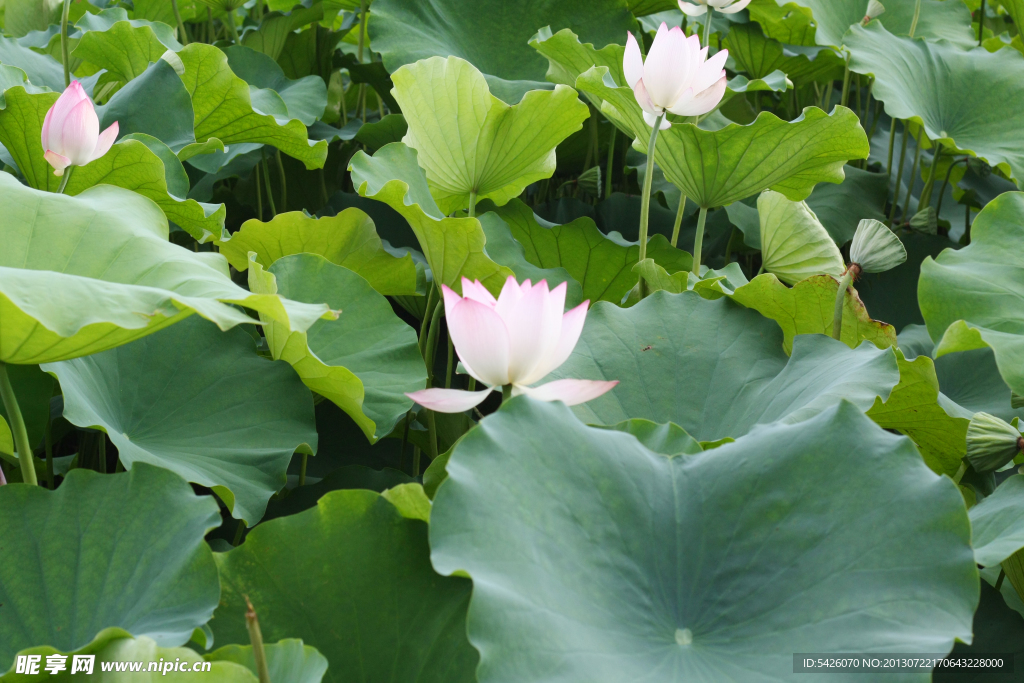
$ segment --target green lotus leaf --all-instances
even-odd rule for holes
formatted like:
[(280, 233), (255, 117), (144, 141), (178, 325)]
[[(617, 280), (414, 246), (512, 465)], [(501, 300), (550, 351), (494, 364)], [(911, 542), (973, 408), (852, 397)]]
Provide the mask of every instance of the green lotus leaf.
[(852, 239), (861, 219), (885, 221), (886, 217), (881, 210), (885, 206), (888, 190), (888, 183), (884, 174), (865, 171), (848, 164), (844, 169), (845, 178), (841, 184), (822, 183), (815, 187), (806, 202), (829, 233), (837, 245), (844, 245)]
[(15, 39), (0, 36), (0, 63), (17, 67), (25, 71), (32, 84), (41, 87), (45, 87), (58, 92), (64, 89), (63, 67), (60, 62), (47, 55), (36, 52), (20, 44)]
[(866, 411), (878, 396), (887, 397), (900, 378), (894, 352), (865, 343), (854, 349), (822, 335), (800, 335), (794, 341), (792, 355), (787, 359), (781, 329), (773, 322), (726, 299), (707, 300), (692, 292), (677, 294), (656, 292), (631, 308), (622, 309), (602, 301), (590, 310), (581, 338), (569, 359), (549, 377), (618, 380), (619, 384), (605, 395), (572, 409), (586, 423), (608, 425), (638, 417), (659, 423), (674, 422), (700, 441), (742, 436), (757, 424), (780, 421), (795, 422), (809, 418), (844, 398)]
[(186, 643), (194, 629), (207, 622), (218, 602), (219, 586), (212, 553), (202, 538), (221, 521), (213, 498), (196, 496), (186, 482), (170, 472), (143, 464), (126, 473), (104, 476), (81, 468), (70, 471), (57, 491), (22, 485), (0, 486), (0, 523), (4, 540), (4, 561), (0, 570), (0, 598), (7, 616), (0, 621), (0, 672), (11, 668), (16, 653), (29, 647), (48, 645), (64, 653), (88, 645), (101, 630), (114, 626), (151, 639), (166, 647)]
[(309, 7), (305, 7), (296, 2), (288, 2), (287, 15), (275, 12), (264, 15), (255, 30), (247, 30), (242, 36), (242, 45), (267, 56), (271, 61), (275, 60), (281, 55), (290, 34), (311, 23), (324, 19), (324, 4), (318, 2)]
[(639, 17), (666, 11), (677, 10), (679, 4), (674, 0), (628, 0), (629, 10), (634, 16)]
[[(603, 300), (619, 303), (637, 282), (637, 274), (632, 271), (639, 256), (639, 245), (624, 240), (617, 235), (609, 236), (602, 233), (590, 218), (582, 217), (564, 225), (555, 225), (540, 219), (522, 200), (514, 199), (501, 208), (487, 203), (480, 209), (495, 212), (505, 221), (516, 241), (523, 247), (526, 260), (535, 266), (547, 269), (564, 268), (571, 277), (582, 286), (582, 298), (594, 302)], [(672, 247), (663, 235), (658, 234), (649, 239), (647, 255), (671, 273), (690, 271), (693, 258), (686, 252)]]
[(585, 5), (561, 0), (539, 0), (524, 7), (513, 6), (502, 0), (376, 0), (370, 17), (368, 31), (374, 50), (380, 52), (387, 70), (393, 75), (401, 66), (434, 56), (447, 57), (453, 55), (467, 60), (484, 74), (491, 92), (504, 102), (515, 104), (530, 90), (551, 88), (545, 80), (546, 61), (529, 46), (530, 38), (543, 26), (555, 32), (571, 26), (583, 41), (601, 46), (624, 41), (626, 32), (640, 29), (623, 0), (593, 0)]
[(784, 92), (793, 88), (793, 84), (782, 70), (776, 70), (762, 78), (749, 79), (745, 75), (740, 74), (727, 81), (727, 92), (723, 102), (733, 94), (741, 93), (767, 91), (774, 92)]
[[(296, 119), (308, 126), (312, 124), (322, 116), (327, 105), (327, 90), (323, 79), (318, 76), (309, 76), (295, 80), (287, 78), (281, 68), (271, 57), (244, 46), (232, 46), (225, 50), (231, 70), (248, 84), (254, 107), (258, 107), (259, 99), (271, 96), (261, 91), (269, 90), (277, 94), (285, 106), (286, 110), (283, 116), (276, 117), (277, 122), (283, 125), (290, 119)], [(273, 115), (273, 111), (261, 111)]]
[[(1024, 621), (1019, 611), (1021, 607), (1013, 608), (1008, 604), (1013, 598), (1019, 606), (1020, 601), (1009, 581), (1004, 582), (1001, 595), (988, 582), (984, 579), (981, 583), (981, 595), (974, 620), (972, 645), (957, 643), (950, 655), (970, 658), (975, 657), (984, 657), (989, 653), (997, 652), (1005, 653), (1018, 663), (1024, 656)], [(933, 683), (1014, 683), (1015, 672), (970, 671), (960, 668), (947, 668), (941, 667), (934, 670)]]
[(425, 172), (432, 193), (442, 213), (447, 214), (469, 207), (473, 197), (492, 200), (500, 206), (519, 195), (530, 183), (552, 176), (556, 166), (556, 146), (581, 127), (589, 112), (571, 88), (557, 85), (554, 92), (538, 91), (527, 93), (519, 104), (510, 106), (490, 94), (485, 78), (472, 64), (456, 57), (435, 57), (402, 67), (392, 75), (395, 86), (392, 92), (408, 122), (409, 130), (402, 142), (417, 151), (418, 161)]
[(431, 508), (431, 501), (427, 496), (422, 485), (416, 482), (402, 484), (387, 490), (381, 494), (383, 498), (393, 504), (402, 516), (409, 519), (416, 519), (429, 523)]
[(233, 305), (253, 309), (294, 330), (307, 330), (319, 317), (330, 314), (327, 306), (302, 304), (271, 295), (252, 294), (231, 282), (226, 259), (216, 253), (196, 253), (168, 242), (168, 223), (155, 203), (133, 192), (110, 186), (95, 186), (74, 197), (26, 188), (8, 174), (0, 174), (0, 199), (7, 219), (0, 225), (0, 243), (4, 244), (0, 259), (0, 362), (30, 364), (64, 360), (113, 348), (156, 331), (196, 313), (226, 329), (241, 323), (256, 322)]
[[(631, 436), (583, 426), (565, 406), (518, 397), (484, 420), (456, 448), (448, 463), (448, 480), (438, 489), (431, 517), (432, 562), (441, 574), (464, 570), (475, 581), (468, 624), (470, 642), (481, 652), (480, 681), (550, 680), (601, 683), (648, 680), (679, 683), (699, 680), (762, 681), (793, 680), (793, 653), (929, 649), (946, 653), (957, 639), (968, 640), (979, 588), (964, 504), (953, 482), (928, 471), (908, 440), (880, 430), (846, 401), (801, 424), (760, 426), (746, 436), (707, 453), (670, 458), (649, 450)], [(931, 672), (902, 675), (906, 681), (929, 682)]]
[[(823, 181), (839, 183), (844, 179), (843, 167), (847, 160), (868, 157), (869, 142), (855, 114), (844, 107), (836, 107), (830, 115), (811, 106), (792, 122), (785, 122), (768, 112), (762, 112), (753, 123), (744, 126), (731, 124), (717, 131), (704, 131), (691, 124), (677, 124), (658, 135), (655, 160), (668, 180), (680, 188), (689, 199), (706, 208), (727, 205), (768, 189), (779, 191), (792, 201), (805, 200), (815, 185)], [(631, 90), (606, 81), (607, 69), (596, 66), (579, 77), (577, 87), (603, 99), (602, 112), (614, 119), (645, 147), (651, 133)]]
[(4, 24), (5, 32), (17, 37), (23, 36), (33, 31), (44, 30), (60, 16), (61, 3), (55, 0), (8, 0), (5, 4)]
[(249, 284), (253, 291), (280, 293), (299, 301), (327, 303), (342, 314), (338, 320), (323, 321), (302, 332), (295, 332), (268, 320), (267, 340), (274, 358), (288, 361), (310, 389), (334, 402), (357, 423), (371, 443), (387, 435), (413, 405), (405, 393), (425, 388), (426, 373), (415, 330), (396, 316), (386, 298), (375, 291), (361, 276), (316, 254), (296, 254), (278, 259), (267, 272), (253, 259), (249, 265)]
[(28, 77), (25, 71), (17, 67), (4, 65), (0, 65), (0, 109), (6, 108), (6, 103), (3, 92), (10, 88), (18, 86), (23, 87), (26, 91), (34, 94), (49, 91), (49, 88), (35, 86), (28, 82)]
[(905, 359), (902, 352), (897, 352), (901, 380), (885, 402), (879, 396), (867, 414), (881, 427), (897, 431), (910, 437), (918, 447), (925, 462), (936, 473), (954, 476), (958, 470), (966, 451), (965, 441), (969, 420), (947, 413), (939, 403), (939, 384), (932, 360), (926, 356), (920, 356), (911, 361)]
[(757, 24), (753, 23), (733, 25), (723, 41), (723, 47), (727, 48), (737, 67), (755, 79), (764, 78), (776, 71), (781, 71), (799, 87), (812, 82), (825, 82), (843, 78), (844, 63), (833, 50), (814, 48), (794, 52), (794, 47), (766, 37)]
[(370, 490), (334, 491), (322, 497), (314, 509), (258, 525), (238, 548), (216, 556), (222, 584), (222, 600), (211, 624), (217, 643), (249, 643), (244, 620), (247, 595), (257, 611), (265, 641), (297, 636), (323, 654), (329, 662), (325, 683), (472, 683), (479, 655), (467, 641), (465, 616), (471, 589), (468, 579), (439, 577), (431, 568), (426, 523), (402, 517), (392, 504)]
[(985, 567), (997, 565), (1024, 547), (1024, 475), (1017, 474), (1010, 477), (1001, 484), (994, 493), (969, 510), (969, 515), (971, 520), (974, 550), (977, 563)]
[[(262, 517), (271, 496), (286, 485), (286, 470), (296, 449), (316, 452), (317, 436), (309, 392), (285, 363), (271, 363), (257, 354), (251, 337), (239, 328), (223, 333), (210, 323), (194, 316), (170, 328), (127, 345), (82, 358), (47, 365), (43, 368), (57, 376), (64, 394), (64, 417), (77, 426), (103, 429), (117, 448), (120, 460), (130, 470), (138, 461), (169, 469), (187, 480), (216, 490), (234, 516), (252, 525)], [(123, 377), (138, 377), (128, 392), (122, 383)]]
[(439, 209), (431, 194), (425, 174), (417, 164), (417, 152), (402, 143), (392, 143), (381, 148), (371, 157), (360, 151), (352, 157), (349, 168), (354, 186), (360, 195), (384, 202), (401, 215), (408, 222), (433, 273), (434, 280), (438, 285), (445, 284), (461, 293), (461, 277), (479, 280), (496, 295), (512, 271), (493, 262), (485, 251), (486, 238), (478, 220), (474, 218), (448, 218)]
[[(146, 134), (158, 139), (176, 153), (189, 145), (195, 145), (194, 126), (194, 115), (191, 98), (175, 68), (165, 59), (158, 59), (140, 75), (119, 89), (105, 104), (96, 108), (103, 129), (117, 121), (119, 128), (119, 138), (136, 133)], [(153, 106), (154, 101), (160, 101), (160, 107)]]
[[(845, 44), (849, 47), (849, 36), (845, 35), (854, 25), (861, 25), (868, 4), (863, 0), (776, 0), (786, 10), (807, 13), (808, 17), (812, 15), (816, 30), (815, 39), (819, 45), (839, 47)], [(920, 12), (915, 32), (915, 38), (933, 41), (943, 39), (964, 49), (977, 44), (977, 36), (972, 33), (970, 12), (963, 3), (951, 3), (938, 0), (920, 0)], [(886, 29), (899, 36), (908, 36), (913, 21), (917, 3), (898, 1), (883, 3), (885, 10), (872, 24)]]
[(774, 274), (785, 283), (792, 285), (811, 276), (822, 274), (829, 274), (839, 277), (845, 270), (845, 264), (841, 253), (826, 230), (805, 202), (793, 202), (778, 192), (766, 191), (758, 197), (757, 207), (760, 220), (760, 239), (764, 270)]
[(307, 169), (322, 168), (327, 156), (327, 142), (308, 140), (306, 128), (301, 121), (293, 119), (282, 125), (274, 116), (262, 114), (254, 110), (248, 84), (232, 72), (226, 55), (216, 47), (200, 43), (192, 43), (178, 53), (185, 69), (182, 79), (192, 98), (195, 117), (195, 139), (201, 143), (216, 138), (226, 145), (241, 143), (261, 143), (271, 145), (303, 163)]
[(358, 208), (348, 208), (331, 217), (314, 218), (299, 212), (280, 213), (267, 223), (249, 219), (229, 240), (219, 243), (220, 250), (236, 270), (243, 271), (249, 267), (249, 252), (255, 252), (257, 263), (268, 269), (278, 259), (292, 254), (309, 253), (317, 254), (362, 276), (378, 292), (385, 295), (417, 295), (417, 277), (415, 264), (409, 253), (399, 259), (385, 249), (369, 216)]
[[(597, 50), (593, 44), (581, 42), (578, 36), (568, 27), (552, 34), (550, 27), (544, 27), (530, 41), (530, 45), (548, 60), (547, 80), (554, 83), (575, 87), (578, 77), (594, 66), (605, 66), (616, 84), (626, 83), (623, 73), (624, 46), (616, 44), (624, 39), (619, 37), (612, 43)], [(596, 106), (600, 107), (602, 100), (594, 95), (585, 93)]]
[(860, 223), (852, 241), (849, 252), (851, 262), (859, 265), (865, 273), (874, 273), (887, 271), (907, 261), (907, 253), (902, 243), (892, 230), (883, 223), (873, 219), (863, 219)]
[(959, 250), (946, 249), (936, 259), (926, 258), (922, 264), (918, 292), (918, 298), (931, 338), (940, 340), (935, 352), (936, 357), (955, 351), (962, 351), (991, 346), (1000, 373), (1013, 392), (1024, 394), (1024, 267), (1016, 255), (1024, 246), (1024, 192), (1002, 194), (988, 204), (972, 223), (970, 245)]
[(75, 58), (106, 70), (113, 77), (121, 81), (128, 82), (140, 75), (147, 69), (150, 63), (158, 61), (167, 50), (178, 51), (182, 46), (173, 37), (173, 33), (168, 25), (137, 20), (128, 20), (124, 8), (107, 9), (98, 15), (86, 14), (76, 26), (83, 31), (71, 55)]
[[(827, 275), (813, 276), (797, 283), (792, 288), (784, 286), (773, 274), (763, 274), (754, 278), (751, 282), (736, 289), (730, 298), (745, 307), (753, 309), (776, 322), (784, 332), (784, 348), (787, 353), (791, 351), (794, 337), (803, 334), (831, 334), (832, 330), (835, 300), (838, 287), (836, 279)], [(896, 333), (891, 325), (872, 319), (855, 290), (849, 288), (846, 295), (841, 340), (852, 348), (867, 340), (882, 348), (896, 345)]]
[[(6, 369), (13, 389), (18, 400), (20, 409), (30, 443), (36, 446), (42, 444), (47, 426), (50, 419), (50, 403), (54, 387), (53, 378), (36, 365), (10, 365)], [(5, 407), (0, 401), (0, 419), (10, 418)], [(0, 446), (0, 453), (14, 454), (13, 445), (5, 450), (5, 446)], [(9, 428), (6, 434), (10, 438)], [(5, 428), (0, 427), (0, 432)]]
[(701, 444), (694, 439), (680, 427), (672, 423), (659, 424), (643, 419), (631, 419), (605, 428), (628, 433), (636, 437), (639, 442), (648, 449), (656, 453), (669, 456), (673, 456), (686, 454), (690, 455), (702, 452)]
[[(291, 683), (320, 683), (328, 667), (327, 659), (313, 647), (305, 644), (300, 639), (288, 638), (277, 643), (265, 644), (264, 648), (270, 680)], [(243, 666), (254, 674), (258, 673), (251, 645), (227, 645), (203, 656), (205, 660), (213, 662), (233, 662)]]
[[(846, 39), (851, 55), (851, 70), (875, 76), (873, 95), (885, 104), (885, 112), (893, 118), (907, 119), (922, 125), (928, 140), (980, 157), (1001, 170), (1009, 177), (1019, 178), (1024, 171), (1024, 143), (1016, 133), (1024, 124), (1024, 94), (1018, 86), (1024, 76), (1024, 56), (1002, 52), (992, 54), (981, 48), (966, 50), (944, 42), (936, 43), (894, 36), (879, 24), (873, 23), (867, 27), (856, 27)], [(970, 101), (971, 107), (959, 106)]]
[(408, 131), (408, 125), (403, 115), (399, 114), (389, 114), (379, 121), (362, 124), (353, 138), (358, 142), (366, 146), (368, 152), (372, 154), (385, 145), (395, 142), (400, 142)]
[[(175, 25), (176, 20), (171, 3), (161, 0), (133, 0), (133, 10), (132, 14), (135, 19), (143, 19), (153, 22), (160, 22), (171, 26)], [(200, 17), (200, 9), (205, 19), (205, 7), (197, 4), (198, 0), (176, 0), (176, 5), (179, 13), (184, 21), (188, 22)]]

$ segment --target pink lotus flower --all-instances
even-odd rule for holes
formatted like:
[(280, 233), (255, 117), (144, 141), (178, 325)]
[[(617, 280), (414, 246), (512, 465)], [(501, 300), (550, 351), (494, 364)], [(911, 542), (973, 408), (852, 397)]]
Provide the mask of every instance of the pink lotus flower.
[(563, 364), (574, 348), (582, 331), (588, 308), (589, 300), (564, 313), (566, 284), (562, 283), (550, 291), (545, 280), (533, 285), (527, 280), (521, 285), (510, 275), (496, 300), (479, 281), (462, 280), (463, 297), (442, 284), (448, 329), (460, 360), (468, 373), (488, 388), (474, 392), (450, 389), (432, 388), (406, 394), (425, 408), (444, 413), (464, 412), (483, 402), (490, 392), (505, 385), (512, 385), (512, 395), (525, 394), (536, 399), (548, 401), (560, 400), (569, 405), (584, 403), (608, 391), (619, 382), (565, 379), (557, 380), (538, 387), (529, 387)]
[[(667, 111), (682, 116), (699, 116), (712, 111), (724, 96), (726, 88), (726, 75), (723, 67), (728, 55), (728, 50), (721, 50), (707, 60), (708, 47), (701, 48), (699, 38), (695, 35), (687, 37), (679, 27), (668, 30), (666, 24), (662, 23), (657, 33), (645, 63), (638, 44), (632, 34), (628, 34), (623, 66), (625, 77), (644, 113), (644, 118), (649, 126), (653, 126), (657, 118)], [(672, 124), (665, 118), (660, 129), (668, 129)]]
[(751, 0), (694, 0), (695, 5), (683, 0), (679, 0), (678, 3), (682, 11), (689, 16), (699, 16), (714, 10), (727, 14), (737, 13), (743, 9), (749, 4)]
[(42, 128), (41, 139), (45, 159), (55, 170), (55, 176), (62, 176), (68, 166), (81, 166), (101, 157), (110, 149), (118, 134), (118, 122), (114, 123), (100, 134), (99, 121), (92, 102), (78, 81), (73, 81), (46, 114)]

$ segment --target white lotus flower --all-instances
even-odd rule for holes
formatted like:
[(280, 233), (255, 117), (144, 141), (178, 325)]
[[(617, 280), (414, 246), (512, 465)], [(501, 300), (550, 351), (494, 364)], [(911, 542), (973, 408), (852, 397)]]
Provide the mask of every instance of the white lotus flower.
[[(699, 38), (695, 35), (687, 37), (678, 26), (669, 30), (663, 22), (658, 30), (645, 62), (635, 38), (629, 33), (623, 63), (624, 75), (644, 113), (644, 119), (650, 127), (667, 111), (680, 116), (699, 116), (712, 111), (724, 96), (726, 88), (726, 75), (723, 67), (729, 53), (723, 49), (707, 60), (707, 47), (701, 48)], [(666, 118), (661, 125), (661, 129), (668, 129), (672, 124)]]
[(678, 3), (681, 10), (689, 16), (700, 16), (711, 10), (715, 10), (727, 14), (731, 14), (739, 12), (749, 4), (751, 0), (693, 0), (693, 3), (680, 0)]

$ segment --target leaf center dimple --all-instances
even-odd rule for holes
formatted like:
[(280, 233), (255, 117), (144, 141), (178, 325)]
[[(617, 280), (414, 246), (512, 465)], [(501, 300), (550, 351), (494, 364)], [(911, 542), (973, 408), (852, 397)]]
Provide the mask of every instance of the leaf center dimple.
[(675, 641), (681, 646), (687, 646), (693, 643), (693, 635), (690, 629), (686, 628), (684, 629), (677, 629), (675, 632)]

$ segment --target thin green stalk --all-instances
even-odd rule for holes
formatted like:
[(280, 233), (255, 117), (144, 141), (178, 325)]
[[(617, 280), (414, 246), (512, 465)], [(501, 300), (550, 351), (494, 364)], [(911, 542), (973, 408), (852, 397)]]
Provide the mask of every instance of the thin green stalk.
[(6, 368), (6, 364), (0, 361), (0, 394), (8, 417), (16, 448), (18, 452), (19, 464), (23, 480), (26, 484), (38, 485), (30, 442), (24, 420)]
[(446, 375), (445, 388), (450, 390), (454, 367), (454, 348), (452, 339), (450, 333), (447, 336), (447, 356)]
[(269, 175), (269, 166), (265, 157), (264, 148), (261, 147), (261, 161), (263, 169), (263, 178), (269, 205), (270, 205), (270, 218), (273, 219), (277, 213), (273, 196)]
[(280, 150), (277, 150), (275, 157), (279, 175), (281, 190), (281, 212), (287, 212), (287, 184), (286, 177)]
[(65, 88), (69, 86), (71, 82), (70, 67), (68, 28), (70, 8), (71, 0), (64, 0), (61, 22), (61, 46), (65, 84)]
[(325, 179), (325, 175), (322, 166), (318, 171), (318, 175), (320, 184), (321, 196), (321, 201), (326, 205), (329, 200), (329, 195), (327, 189)]
[(927, 207), (930, 204), (933, 186), (935, 181), (936, 170), (941, 160), (942, 150), (942, 144), (937, 141), (932, 163), (930, 166), (928, 176), (924, 187), (918, 202), (917, 211), (919, 212), (923, 207)]
[(588, 105), (589, 115), (588, 125), (590, 137), (590, 144), (588, 145), (583, 166), (584, 171), (590, 168), (597, 146), (597, 126), (596, 111), (593, 107)]
[[(979, 47), (982, 45), (986, 11), (986, 0), (981, 0), (979, 15), (978, 40)], [(919, 4), (920, 0), (918, 0)]]
[[(655, 171), (655, 150), (657, 137), (665, 114), (660, 114), (653, 125), (649, 141), (647, 156), (647, 163), (642, 196), (639, 232), (639, 261), (643, 261), (646, 257), (649, 215), (652, 185)], [(640, 298), (644, 298), (647, 293), (647, 286), (641, 274), (638, 281)], [(709, 7), (708, 23), (710, 24), (710, 9)]]
[(873, 138), (876, 129), (882, 112), (884, 107), (882, 102), (876, 101), (875, 107), (873, 113), (872, 124), (868, 134), (869, 139)]
[(308, 461), (308, 453), (301, 453), (300, 471), (298, 481), (298, 486), (305, 486)]
[(889, 226), (892, 227), (902, 181), (902, 175), (904, 167), (908, 140), (908, 123), (904, 121), (904, 128), (902, 136), (900, 160), (896, 177), (896, 186), (893, 192), (893, 198), (889, 216)]
[(44, 444), (46, 459), (46, 464), (48, 484), (49, 489), (52, 490), (55, 488), (55, 481), (53, 457), (52, 428), (52, 421), (48, 414), (47, 422), (44, 434)]
[(911, 216), (909, 209), (912, 192), (916, 179), (918, 164), (920, 160), (921, 148), (921, 141), (923, 134), (923, 125), (916, 139), (916, 147), (914, 159), (911, 170), (910, 179), (907, 190), (906, 198), (904, 204), (904, 213), (903, 218), (904, 222), (908, 222)]
[(437, 343), (439, 336), (440, 320), (444, 307), (440, 302), (434, 306), (434, 308), (427, 337), (427, 345), (425, 355), (425, 361), (427, 365), (428, 383), (428, 387), (433, 386), (434, 382), (434, 365)]
[(849, 65), (850, 59), (849, 52), (845, 56), (845, 61), (843, 85), (841, 95), (841, 100), (840, 102), (841, 106), (847, 106), (849, 93), (850, 80), (851, 74)]
[(892, 165), (894, 153), (894, 149), (896, 128), (896, 119), (892, 117), (891, 122), (888, 148), (887, 167), (887, 177), (891, 182), (892, 172)]
[(212, 45), (216, 40), (216, 33), (212, 16), (212, 9), (209, 7), (207, 7), (208, 20), (207, 25), (207, 42)]
[(177, 0), (171, 0), (171, 7), (177, 23), (179, 35), (179, 42), (186, 46), (189, 44), (187, 33), (177, 4)]
[(712, 10), (711, 6), (707, 6), (706, 19), (703, 32), (703, 39), (701, 43), (701, 47), (707, 47), (709, 43), (711, 31), (712, 17)]
[(1001, 591), (1002, 585), (1006, 576), (1005, 569), (1001, 568), (1001, 569), (994, 587), (997, 592)]
[(246, 525), (244, 520), (239, 520), (238, 526), (236, 528), (236, 532), (232, 544), (235, 548), (243, 541), (246, 529)]
[(826, 89), (823, 110), (827, 111), (828, 106), (830, 106), (832, 101), (832, 97), (834, 89), (834, 81), (830, 80)]
[(421, 453), (420, 449), (415, 445), (413, 449), (412, 464), (413, 477), (419, 476), (420, 465), (421, 457)]
[(968, 161), (968, 157), (963, 158), (952, 162), (947, 170), (943, 183), (941, 187), (937, 204), (936, 213), (940, 214), (945, 192), (950, 180), (952, 170), (955, 165), (962, 162), (966, 164)]
[(682, 194), (680, 200), (679, 206), (675, 217), (671, 239), (671, 244), (674, 248), (677, 246), (681, 225), (684, 215), (687, 198), (685, 194)]
[(477, 189), (471, 189), (469, 197), (468, 217), (472, 218), (475, 217), (475, 213), (477, 200)]
[(512, 397), (512, 384), (507, 384), (502, 386), (502, 404), (503, 404)]
[(617, 127), (613, 125), (610, 138), (605, 181), (605, 190), (604, 197), (608, 198), (612, 191), (612, 175), (614, 167), (614, 160), (617, 132)]
[(224, 24), (235, 45), (240, 45), (240, 39), (234, 21), (234, 12), (227, 12)]
[(432, 285), (428, 295), (423, 319), (421, 322), (418, 344), (422, 355), (425, 355), (427, 339), (427, 334), (434, 307), (434, 303), (437, 296), (438, 290), (435, 281)]
[(845, 299), (845, 294), (853, 279), (853, 264), (851, 266), (841, 278), (839, 282), (834, 308), (832, 337), (836, 340), (841, 340), (842, 325)]
[(262, 194), (261, 186), (260, 171), (261, 164), (257, 163), (254, 168), (255, 176), (255, 185), (257, 205), (257, 216), (258, 220), (263, 221)]
[(64, 191), (73, 172), (74, 166), (68, 166), (64, 171), (58, 188), (56, 193), (60, 194), (64, 193)]
[(702, 244), (704, 235), (705, 223), (708, 209), (702, 206), (699, 211), (698, 220), (694, 245), (692, 271), (699, 279), (701, 262)]
[(909, 36), (912, 40), (915, 34), (916, 28), (919, 20), (921, 8), (922, 0), (916, 0), (915, 9), (912, 21), (909, 32)]
[(253, 656), (258, 676), (259, 683), (271, 683), (266, 655), (264, 647), (263, 639), (257, 615), (252, 604), (247, 596), (243, 596), (246, 602), (247, 610), (245, 615), (246, 627), (249, 634), (252, 647)]
[(865, 116), (862, 115), (862, 87), (860, 74), (856, 74), (856, 112), (861, 121), (862, 128), (867, 128), (867, 122)]
[(406, 413), (399, 461), (399, 469), (401, 469), (405, 459), (405, 451), (408, 440), (409, 430), (412, 419), (412, 409), (410, 408)]
[[(357, 47), (357, 61), (362, 65), (363, 59), (367, 17), (367, 0), (362, 0), (360, 10), (360, 19), (358, 40)], [(358, 102), (361, 109), (361, 117), (364, 124), (366, 121), (366, 84), (361, 82), (359, 90), (359, 98)]]

